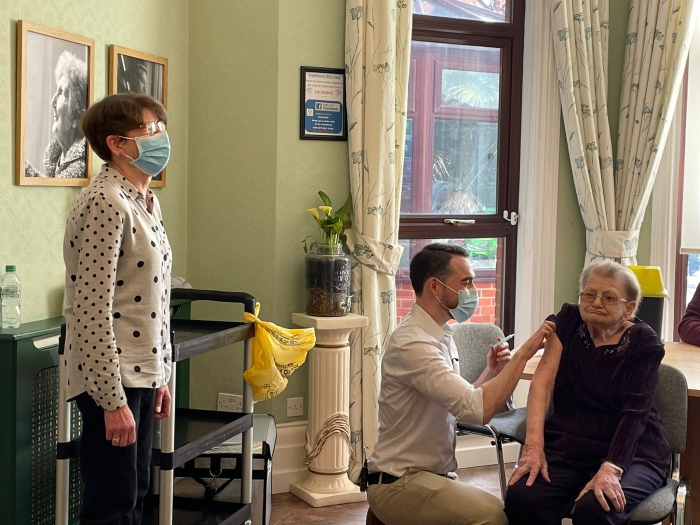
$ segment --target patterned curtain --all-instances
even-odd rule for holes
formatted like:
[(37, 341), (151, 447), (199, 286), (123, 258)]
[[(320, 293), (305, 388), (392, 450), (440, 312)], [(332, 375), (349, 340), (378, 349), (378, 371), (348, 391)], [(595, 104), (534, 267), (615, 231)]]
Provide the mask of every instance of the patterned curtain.
[[(697, 0), (631, 0), (627, 35), (620, 109), (616, 167), (616, 191), (615, 195), (618, 229), (628, 232), (638, 232), (641, 226), (667, 138), (686, 65), (690, 42), (697, 12)], [(623, 264), (636, 265), (636, 238), (621, 260)]]
[(370, 453), (377, 440), (378, 420), (378, 396), (380, 384), (380, 362), (384, 347), (395, 326), (396, 313), (395, 296), (395, 276), (403, 249), (398, 244), (398, 232), (405, 135), (412, 18), (412, 0), (347, 0), (345, 49), (351, 189), (353, 200), (353, 227), (346, 231), (348, 247), (352, 254), (352, 288), (354, 296), (352, 312), (369, 317), (369, 327), (354, 331), (351, 339), (350, 388), (350, 422), (353, 453), (349, 473), (351, 480), (357, 482), (363, 456)]
[[(620, 245), (630, 240), (623, 233), (615, 231), (615, 217), (613, 157), (607, 106), (608, 72), (608, 0), (550, 0), (552, 11), (552, 28), (560, 96), (569, 153), (578, 201), (587, 234), (586, 264), (597, 257), (620, 258)], [(633, 242), (636, 247), (636, 236)]]

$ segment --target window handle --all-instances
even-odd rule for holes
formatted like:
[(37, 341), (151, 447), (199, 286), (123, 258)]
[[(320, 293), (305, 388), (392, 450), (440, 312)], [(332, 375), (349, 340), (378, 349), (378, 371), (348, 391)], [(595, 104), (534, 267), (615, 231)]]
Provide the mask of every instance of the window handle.
[(510, 212), (510, 213), (506, 210), (504, 210), (503, 214), (503, 218), (514, 226), (517, 225), (518, 220), (519, 216), (516, 212)]
[(450, 224), (459, 226), (462, 225), (468, 225), (475, 224), (475, 220), (457, 219), (451, 219), (447, 218), (449, 219), (444, 219), (444, 223), (446, 224)]

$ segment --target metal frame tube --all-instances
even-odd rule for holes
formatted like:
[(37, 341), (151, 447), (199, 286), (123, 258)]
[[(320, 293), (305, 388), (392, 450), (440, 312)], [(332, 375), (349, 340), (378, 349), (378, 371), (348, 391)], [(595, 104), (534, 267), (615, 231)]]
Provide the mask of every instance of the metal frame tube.
[[(155, 495), (159, 495), (160, 491), (160, 465), (153, 465), (151, 468), (151, 494)], [(154, 426), (152, 442), (152, 449), (161, 450), (161, 441), (162, 425), (160, 420), (154, 422)]]
[[(692, 510), (689, 504), (690, 500), (690, 493), (685, 482), (681, 480), (676, 497), (676, 506), (673, 523), (676, 525), (683, 525), (692, 523)], [(689, 519), (685, 520), (687, 516)]]
[[(252, 491), (253, 427), (243, 432), (242, 441), (241, 480), (241, 501), (244, 505), (252, 503)], [(253, 413), (253, 397), (252, 388), (244, 379), (243, 384), (243, 413)], [(252, 366), (253, 358), (253, 340), (250, 338), (244, 341), (244, 370), (248, 370)]]
[(503, 501), (505, 502), (507, 487), (505, 472), (505, 467), (503, 451), (503, 444), (499, 435), (495, 439), (495, 445), (496, 449), (498, 466), (499, 470), (499, 477), (501, 496)]
[(681, 478), (680, 473), (680, 465), (681, 455), (678, 453), (671, 453), (671, 478), (676, 481), (679, 482)]
[[(166, 470), (160, 469), (159, 500), (159, 525), (172, 525), (173, 513), (173, 470)], [(174, 453), (175, 421), (175, 404), (173, 401), (169, 416), (161, 421), (161, 438), (160, 442), (162, 454)], [(173, 400), (176, 390), (176, 368), (175, 363), (172, 363), (171, 370), (171, 376), (168, 385)]]
[[(69, 515), (70, 497), (69, 493), (70, 487), (70, 459), (57, 459), (56, 466), (56, 489), (55, 512), (55, 525), (68, 525)], [(71, 416), (70, 405), (67, 401), (64, 385), (66, 381), (66, 371), (61, 359), (58, 366), (58, 410), (57, 443), (69, 443), (71, 439), (70, 431), (71, 427)]]

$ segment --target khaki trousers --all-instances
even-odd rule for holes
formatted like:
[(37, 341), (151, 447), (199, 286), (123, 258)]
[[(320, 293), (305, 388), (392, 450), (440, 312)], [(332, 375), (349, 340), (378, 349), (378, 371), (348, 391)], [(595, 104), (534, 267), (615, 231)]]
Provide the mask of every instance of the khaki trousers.
[(377, 518), (387, 525), (507, 525), (508, 521), (503, 510), (503, 502), (494, 496), (472, 486), (424, 471), (410, 469), (403, 477), (391, 484), (378, 484), (369, 486), (367, 494), (370, 507)]

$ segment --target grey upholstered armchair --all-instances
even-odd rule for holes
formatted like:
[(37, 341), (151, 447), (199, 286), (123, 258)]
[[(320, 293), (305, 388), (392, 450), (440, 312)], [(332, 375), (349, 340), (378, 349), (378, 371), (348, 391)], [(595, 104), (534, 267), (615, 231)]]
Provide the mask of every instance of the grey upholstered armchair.
[[(489, 345), (495, 344), (498, 337), (503, 338), (504, 334), (499, 327), (490, 324), (474, 323), (462, 323), (453, 327), (454, 340), (458, 350), (461, 374), (468, 382), (473, 383), (486, 368)], [(460, 431), (492, 438), (492, 444), (495, 446), (499, 468), (499, 477), (502, 498), (505, 499), (507, 484), (503, 454), (503, 444), (516, 440), (510, 436), (519, 435), (521, 429), (524, 437), (525, 421), (525, 409), (514, 409), (511, 397), (507, 404), (508, 411), (496, 415), (487, 425), (479, 425), (458, 423), (457, 427)]]

